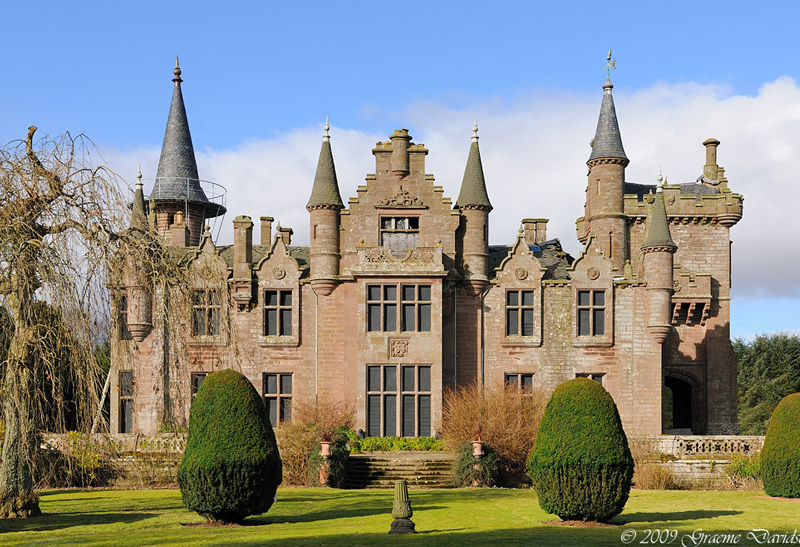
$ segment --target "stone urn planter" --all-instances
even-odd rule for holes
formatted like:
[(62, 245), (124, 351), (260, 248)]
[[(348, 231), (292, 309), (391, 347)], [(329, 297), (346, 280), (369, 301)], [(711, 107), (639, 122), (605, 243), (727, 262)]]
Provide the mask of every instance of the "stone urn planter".
[(320, 444), (321, 446), (320, 455), (324, 457), (327, 457), (331, 455), (331, 444), (333, 444), (329, 441), (321, 441)]
[(471, 443), (473, 447), (473, 456), (477, 458), (479, 458), (484, 455), (483, 446), (483, 442), (480, 440), (475, 440), (471, 442)]

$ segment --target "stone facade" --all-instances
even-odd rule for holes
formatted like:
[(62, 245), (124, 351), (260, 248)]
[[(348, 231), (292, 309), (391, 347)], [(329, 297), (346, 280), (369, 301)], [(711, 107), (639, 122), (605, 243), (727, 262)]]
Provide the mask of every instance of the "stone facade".
[[(703, 174), (695, 183), (649, 186), (625, 181), (625, 158), (608, 81), (591, 156), (584, 217), (577, 219), (577, 237), (585, 246), (576, 259), (563, 252), (558, 239), (547, 239), (545, 219), (524, 219), (516, 240), (505, 246), (488, 245), (491, 182), (485, 182), (475, 127), (460, 196), (455, 205), (425, 169), (426, 149), (402, 129), (374, 147), (375, 170), (345, 205), (340, 198), (327, 128), (309, 204), (310, 240), (304, 247), (291, 244), (291, 229), (278, 227), (273, 238), (272, 217), (260, 217), (260, 244), (254, 244), (251, 217), (235, 217), (233, 246), (216, 245), (194, 220), (187, 228), (180, 214), (166, 222), (166, 212), (151, 195), (151, 224), (165, 241), (178, 246), (192, 274), (191, 294), (171, 304), (183, 313), (165, 313), (165, 293), (143, 294), (135, 275), (127, 275), (114, 291), (112, 348), (111, 431), (147, 434), (187, 424), (192, 395), (204, 374), (232, 366), (247, 376), (263, 397), (274, 420), (290, 419), (292, 406), (304, 401), (345, 401), (355, 406), (357, 427), (372, 435), (434, 435), (441, 423), (443, 390), (477, 383), (496, 388), (511, 383), (551, 391), (562, 382), (583, 374), (602, 382), (616, 402), (628, 434), (660, 434), (666, 431), (700, 434), (736, 432), (736, 363), (729, 338), (730, 266), (730, 228), (741, 218), (743, 198), (729, 190), (725, 172), (716, 162), (717, 141), (708, 139)], [(212, 210), (194, 202), (196, 212)]]

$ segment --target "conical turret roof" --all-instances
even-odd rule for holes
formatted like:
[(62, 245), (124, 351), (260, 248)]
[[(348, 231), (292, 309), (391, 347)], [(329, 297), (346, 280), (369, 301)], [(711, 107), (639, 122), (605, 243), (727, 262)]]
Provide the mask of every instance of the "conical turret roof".
[(491, 211), (492, 206), (488, 196), (484, 175), (478, 142), (477, 127), (477, 121), (473, 127), (473, 135), (464, 175), (459, 195), (455, 207), (476, 206), (488, 207)]
[(132, 213), (130, 225), (130, 228), (145, 231), (147, 230), (147, 217), (145, 211), (144, 197), (141, 170), (137, 171), (137, 181), (135, 189), (134, 198), (132, 205)]
[(643, 249), (654, 247), (670, 247), (677, 250), (677, 246), (671, 238), (668, 219), (666, 211), (662, 188), (659, 186), (655, 195), (651, 211), (649, 217), (649, 226), (646, 240), (642, 246)]
[(326, 119), (324, 136), (317, 167), (311, 195), (307, 205), (308, 208), (319, 206), (335, 206), (340, 208), (344, 207), (340, 194), (333, 156), (330, 141), (329, 131), (330, 127)]
[(181, 70), (176, 59), (173, 82), (175, 83), (160, 157), (152, 197), (157, 201), (185, 201), (203, 205), (208, 204), (206, 213), (210, 218), (225, 213), (225, 208), (208, 200), (207, 196), (200, 185), (196, 160), (181, 88)]
[(627, 164), (628, 160), (623, 147), (612, 94), (613, 85), (608, 79), (603, 86), (604, 92), (600, 113), (596, 130), (595, 136), (592, 142), (592, 150), (588, 161), (599, 159), (623, 159)]

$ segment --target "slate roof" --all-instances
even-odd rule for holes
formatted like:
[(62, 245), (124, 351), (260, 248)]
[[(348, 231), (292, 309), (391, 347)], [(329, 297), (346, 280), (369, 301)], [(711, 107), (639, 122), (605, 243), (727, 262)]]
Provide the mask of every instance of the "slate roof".
[(324, 138), (320, 153), (312, 191), (307, 207), (311, 207), (321, 205), (330, 205), (345, 208), (340, 193), (331, 146), (328, 138)]
[(481, 206), (488, 207), (490, 211), (492, 206), (488, 196), (484, 175), (477, 137), (474, 137), (471, 144), (466, 167), (459, 195), (456, 201), (456, 207), (471, 206)]
[[(541, 245), (534, 245), (530, 247), (534, 255), (547, 270), (542, 279), (561, 279), (566, 280), (570, 279), (566, 269), (574, 262), (574, 258), (564, 251), (558, 239), (553, 239), (542, 243)], [(495, 270), (509, 254), (514, 246), (500, 245), (490, 245), (489, 250), (489, 266), (490, 272), (493, 272), (492, 276), (496, 275)]]
[(591, 153), (588, 161), (599, 159), (607, 159), (616, 158), (628, 160), (623, 147), (612, 94), (611, 90), (614, 86), (607, 80), (603, 87), (604, 93), (601, 108)]
[(199, 182), (198, 171), (187, 117), (181, 89), (180, 69), (176, 64), (173, 94), (153, 191), (150, 197), (157, 202), (184, 201), (205, 206), (207, 219), (226, 213), (225, 207), (209, 201)]
[(655, 195), (652, 208), (649, 217), (649, 226), (646, 240), (641, 248), (656, 247), (671, 247), (677, 249), (677, 246), (671, 238), (663, 195), (663, 192), (657, 192)]
[[(288, 247), (290, 256), (298, 261), (299, 267), (304, 270), (305, 276), (309, 267), (310, 257), (310, 247), (306, 246), (296, 246), (292, 245)], [(221, 257), (229, 268), (233, 268), (234, 254), (233, 245), (218, 245), (217, 250)], [(266, 256), (271, 246), (259, 245), (253, 245), (252, 250), (252, 263), (254, 267)]]
[[(688, 183), (680, 183), (680, 194), (692, 194), (697, 196), (702, 195), (712, 195), (721, 193), (719, 188), (708, 186), (704, 184)], [(655, 193), (657, 186), (627, 182), (624, 185), (624, 195), (637, 195), (638, 201), (643, 201), (644, 197), (651, 192)]]

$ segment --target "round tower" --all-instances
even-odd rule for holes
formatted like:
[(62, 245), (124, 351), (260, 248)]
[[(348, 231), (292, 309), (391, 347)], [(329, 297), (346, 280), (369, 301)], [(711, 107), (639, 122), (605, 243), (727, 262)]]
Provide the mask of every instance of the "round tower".
[(189, 245), (194, 246), (199, 244), (206, 220), (222, 215), (227, 211), (223, 204), (210, 201), (200, 184), (194, 151), (181, 89), (181, 71), (177, 59), (174, 71), (174, 89), (154, 187), (150, 199), (158, 205), (155, 209), (155, 224), (159, 235), (167, 241), (171, 241), (171, 226), (176, 223), (176, 214), (182, 213), (189, 232)]
[(612, 261), (613, 267), (622, 273), (625, 262), (629, 259), (629, 247), (627, 221), (623, 208), (625, 169), (629, 162), (622, 144), (612, 93), (613, 86), (608, 78), (603, 87), (604, 93), (595, 136), (591, 143), (592, 149), (587, 165), (589, 170), (586, 194), (585, 217), (587, 232), (593, 232), (602, 250)]
[(324, 135), (311, 196), (306, 207), (310, 214), (310, 267), (311, 285), (318, 294), (327, 296), (334, 290), (338, 282), (340, 254), (340, 211), (345, 208), (340, 195), (330, 141), (329, 124), (326, 118)]
[(476, 120), (473, 130), (472, 141), (460, 193), (455, 206), (461, 213), (461, 222), (460, 226), (462, 277), (469, 291), (475, 295), (480, 294), (489, 284), (488, 243), (489, 214), (492, 208), (487, 192), (478, 142), (478, 129)]
[(659, 184), (655, 196), (648, 196), (648, 201), (652, 204), (648, 221), (648, 230), (645, 242), (641, 247), (644, 258), (644, 272), (647, 283), (648, 320), (647, 327), (652, 337), (659, 343), (663, 343), (671, 329), (671, 303), (673, 291), (673, 256), (678, 247), (671, 238), (663, 195), (662, 176), (658, 175)]

